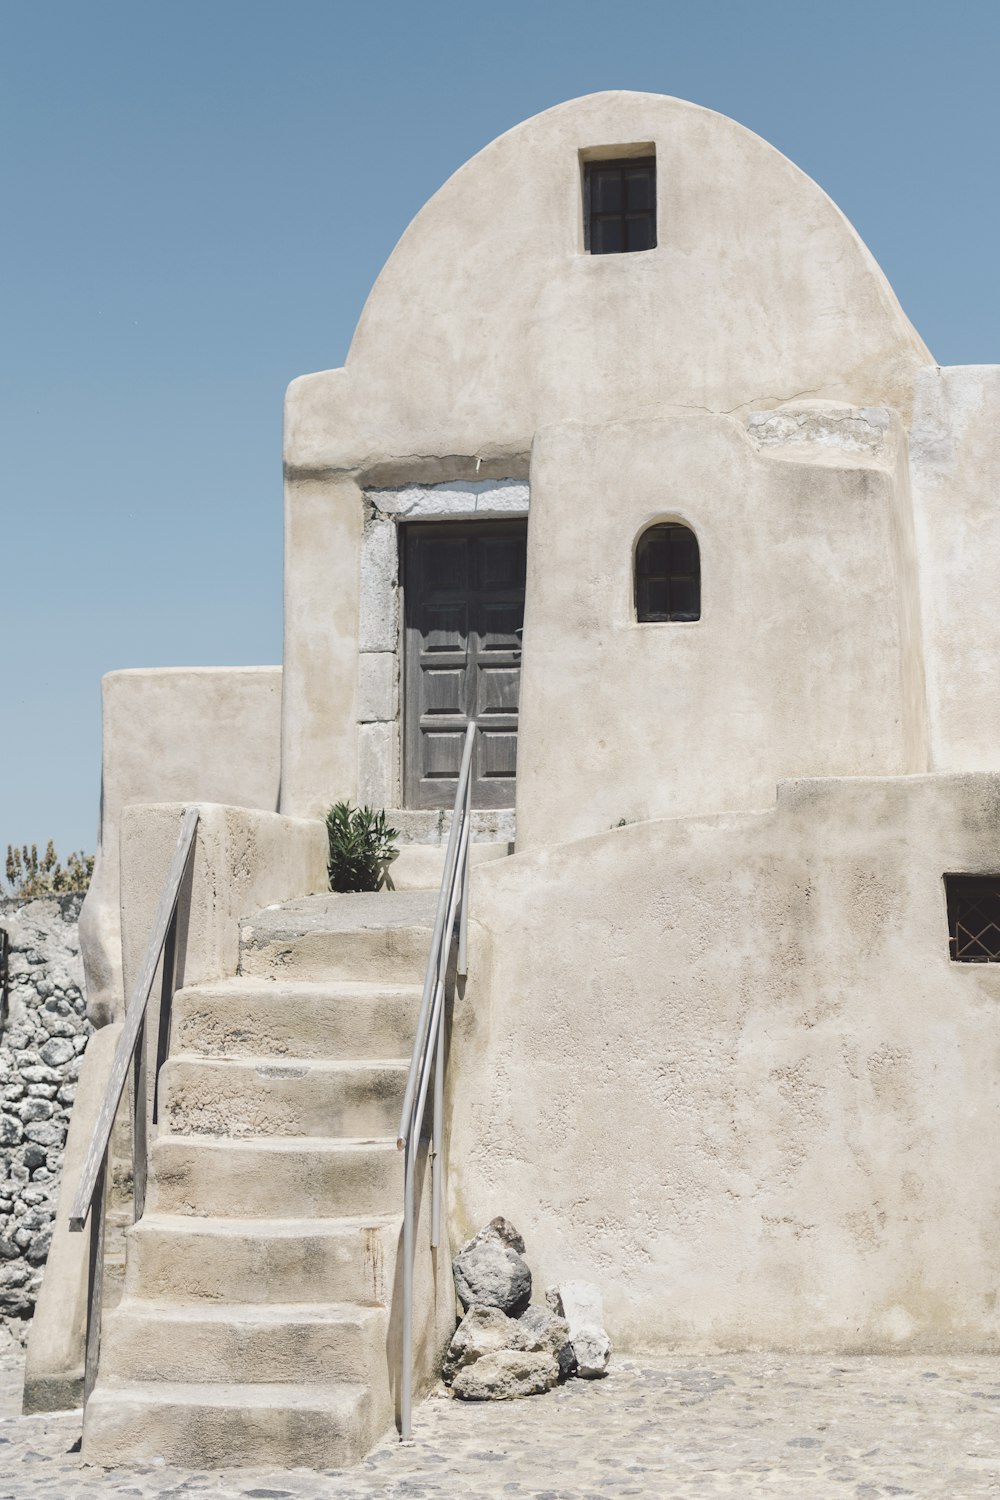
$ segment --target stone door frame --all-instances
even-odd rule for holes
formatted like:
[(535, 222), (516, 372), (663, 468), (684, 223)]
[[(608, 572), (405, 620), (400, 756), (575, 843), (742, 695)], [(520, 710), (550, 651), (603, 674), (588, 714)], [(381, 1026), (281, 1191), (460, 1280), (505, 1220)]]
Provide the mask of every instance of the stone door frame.
[(403, 806), (402, 694), (400, 673), (403, 646), (400, 601), (401, 554), (399, 525), (409, 521), (464, 521), (526, 517), (529, 512), (529, 482), (519, 479), (482, 480), (364, 489), (365, 516), (361, 550), (358, 650), (357, 737), (358, 804), (397, 809)]

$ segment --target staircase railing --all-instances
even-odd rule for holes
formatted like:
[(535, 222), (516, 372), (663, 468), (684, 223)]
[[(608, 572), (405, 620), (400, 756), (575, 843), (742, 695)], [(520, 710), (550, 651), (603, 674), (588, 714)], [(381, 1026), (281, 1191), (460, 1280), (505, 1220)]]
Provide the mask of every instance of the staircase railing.
[[(157, 1119), (157, 1081), (168, 1050), (171, 1009), (177, 964), (177, 907), (181, 886), (191, 858), (199, 817), (197, 807), (186, 809), (142, 965), (126, 1009), (124, 1024), (117, 1044), (104, 1097), (82, 1169), (69, 1220), (70, 1231), (83, 1232), (89, 1217), (90, 1231), (85, 1356), (84, 1402), (88, 1399), (96, 1379), (100, 1346), (105, 1234), (112, 1130), (130, 1071), (132, 1075), (132, 1130), (133, 1216), (137, 1222), (144, 1210), (148, 1165), (147, 1118)], [(148, 1004), (161, 955), (163, 962), (155, 1068), (150, 1081), (145, 1041)]]
[(432, 1121), (429, 1155), (431, 1170), (431, 1249), (440, 1244), (442, 1213), (442, 1143), (446, 1046), (445, 1007), (448, 972), (457, 931), (457, 975), (467, 975), (467, 940), (471, 811), (471, 765), (476, 726), (473, 722), (467, 729), (419, 1014), (396, 1144), (405, 1154), (404, 1164), (402, 1357), (400, 1376), (400, 1437), (410, 1439), (412, 1422), (413, 1334), (413, 1282), (415, 1251), (415, 1197), (416, 1163), (429, 1090), (433, 1080)]

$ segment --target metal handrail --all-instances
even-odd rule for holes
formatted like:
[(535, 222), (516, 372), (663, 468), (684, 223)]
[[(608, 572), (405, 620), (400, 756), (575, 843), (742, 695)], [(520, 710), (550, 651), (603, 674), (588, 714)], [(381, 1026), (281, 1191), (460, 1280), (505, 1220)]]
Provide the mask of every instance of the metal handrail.
[(68, 1224), (72, 1232), (82, 1232), (89, 1217), (91, 1230), (87, 1312), (84, 1402), (88, 1399), (96, 1378), (100, 1343), (104, 1248), (110, 1147), (113, 1128), (130, 1069), (133, 1074), (132, 1109), (133, 1214), (136, 1221), (141, 1217), (145, 1203), (148, 1162), (147, 1119), (150, 1104), (145, 1026), (149, 1000), (161, 955), (163, 962), (156, 1060), (152, 1081), (152, 1119), (157, 1121), (157, 1080), (168, 1049), (171, 1002), (174, 994), (177, 953), (177, 907), (180, 890), (193, 850), (199, 818), (198, 808), (186, 808), (142, 965), (126, 1009), (124, 1025), (117, 1043), (104, 1098), (81, 1172)]
[(458, 976), (466, 977), (472, 783), (470, 770), (477, 725), (470, 723), (467, 729), (421, 1001), (396, 1144), (405, 1154), (404, 1168), (402, 1356), (400, 1378), (400, 1439), (410, 1439), (412, 1423), (413, 1328), (413, 1282), (415, 1247), (415, 1186), (416, 1160), (430, 1084), (433, 1077), (433, 1120), (429, 1154), (431, 1166), (431, 1249), (440, 1244), (442, 1211), (442, 1140), (444, 1101), (446, 981), (458, 919)]

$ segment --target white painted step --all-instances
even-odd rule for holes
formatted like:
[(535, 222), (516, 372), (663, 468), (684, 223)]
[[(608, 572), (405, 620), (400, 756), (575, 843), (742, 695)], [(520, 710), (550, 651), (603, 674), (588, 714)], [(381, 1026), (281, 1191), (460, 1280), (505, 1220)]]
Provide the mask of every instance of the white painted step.
[(423, 986), (307, 981), (298, 982), (242, 976), (178, 991), (173, 1000), (171, 1041), (174, 1052), (207, 1056), (357, 1059), (399, 1058), (410, 1054)]
[(395, 1136), (376, 1139), (330, 1139), (295, 1136), (237, 1139), (192, 1135), (161, 1135), (153, 1144), (148, 1207), (158, 1213), (244, 1217), (263, 1211), (270, 1217), (303, 1218), (395, 1213), (403, 1200), (403, 1154), (397, 1149)]
[(208, 1301), (263, 1304), (298, 1302), (347, 1302), (385, 1307), (391, 1297), (401, 1215), (305, 1219), (193, 1217), (147, 1212), (128, 1234), (125, 1295), (182, 1302)]
[(429, 891), (315, 895), (266, 910), (240, 924), (240, 973), (289, 980), (409, 984), (422, 982), (429, 955), (437, 894)]
[(212, 1059), (189, 1055), (171, 1055), (160, 1073), (160, 1118), (165, 1129), (174, 1134), (207, 1134), (221, 1137), (272, 1136), (389, 1136), (397, 1132), (408, 1066), (408, 1060), (366, 1062), (270, 1058)]
[(112, 1468), (160, 1458), (171, 1464), (203, 1468), (249, 1466), (336, 1467), (359, 1461), (384, 1425), (364, 1385), (349, 1383), (323, 1385), (269, 1384), (101, 1383), (96, 1387), (87, 1406), (84, 1426), (83, 1461)]
[(346, 1304), (185, 1304), (126, 1298), (102, 1323), (101, 1381), (275, 1383), (316, 1383), (377, 1378), (380, 1365), (385, 1367), (388, 1318), (385, 1309)]

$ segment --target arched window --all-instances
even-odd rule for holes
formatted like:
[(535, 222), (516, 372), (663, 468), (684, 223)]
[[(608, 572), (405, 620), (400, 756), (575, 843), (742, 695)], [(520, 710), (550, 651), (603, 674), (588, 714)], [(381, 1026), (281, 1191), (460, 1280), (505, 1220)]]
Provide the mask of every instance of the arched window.
[(700, 617), (700, 553), (697, 539), (693, 531), (683, 524), (671, 522), (653, 524), (639, 537), (635, 558), (635, 600), (637, 620), (641, 622), (697, 621)]

